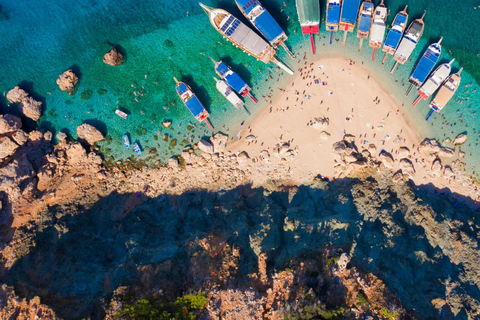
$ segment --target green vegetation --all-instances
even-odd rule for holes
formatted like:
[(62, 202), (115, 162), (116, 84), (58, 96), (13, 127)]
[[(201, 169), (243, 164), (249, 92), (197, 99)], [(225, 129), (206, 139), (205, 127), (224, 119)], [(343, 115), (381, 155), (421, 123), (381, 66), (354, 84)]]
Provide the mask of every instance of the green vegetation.
[(93, 95), (93, 91), (91, 90), (87, 90), (81, 93), (81, 99), (86, 100), (90, 99)]
[(157, 149), (156, 148), (152, 148), (149, 150), (149, 154), (156, 154), (157, 153)]
[(190, 131), (194, 128), (196, 127), (192, 125), (188, 125), (187, 128), (188, 131)]
[(308, 320), (315, 319), (332, 320), (339, 319), (346, 315), (351, 310), (344, 307), (336, 307), (338, 308), (328, 310), (325, 305), (319, 306), (312, 305), (308, 305), (297, 311), (292, 311), (288, 313), (284, 314), (284, 320)]
[(340, 256), (337, 256), (329, 258), (326, 262), (326, 265), (329, 267), (336, 263), (340, 258)]
[(196, 320), (198, 314), (204, 307), (207, 302), (207, 299), (204, 293), (199, 293), (195, 295), (190, 294), (183, 297), (179, 297), (175, 302), (165, 302), (153, 297), (145, 297), (131, 301), (124, 302), (123, 308), (116, 314), (115, 319), (121, 319), (134, 320), (138, 319), (145, 320)]
[(181, 156), (179, 156), (177, 157), (178, 161), (178, 167), (181, 168), (185, 168), (186, 166), (186, 162), (184, 158)]
[(153, 139), (156, 141), (158, 141), (158, 135), (153, 135)]
[(388, 319), (392, 319), (393, 320), (398, 319), (399, 314), (398, 311), (392, 311), (386, 307), (385, 307), (379, 312), (383, 315)]
[(99, 95), (103, 95), (107, 93), (107, 90), (105, 89), (98, 89), (97, 92)]
[(357, 296), (356, 299), (359, 304), (364, 305), (365, 305), (369, 304), (368, 300), (364, 294), (360, 292)]

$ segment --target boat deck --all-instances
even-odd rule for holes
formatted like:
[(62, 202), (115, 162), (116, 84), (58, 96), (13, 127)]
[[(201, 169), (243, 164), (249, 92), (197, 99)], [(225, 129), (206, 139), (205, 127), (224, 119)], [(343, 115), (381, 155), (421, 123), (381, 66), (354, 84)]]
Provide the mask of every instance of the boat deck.
[(262, 13), (254, 20), (254, 24), (258, 29), (265, 37), (268, 41), (272, 42), (279, 37), (285, 33), (280, 26), (267, 10)]
[(338, 24), (340, 19), (340, 14), (341, 8), (339, 0), (338, 2), (328, 4), (327, 13), (327, 18), (326, 23), (329, 24)]
[(296, 0), (297, 12), (298, 12), (299, 20), (302, 26), (305, 25), (314, 25), (319, 24), (320, 20), (320, 4), (318, 0)]
[(185, 105), (187, 107), (194, 117), (196, 117), (202, 113), (205, 110), (203, 106), (200, 101), (193, 92), (189, 89), (185, 83), (180, 83), (176, 88), (177, 93), (178, 93)]
[(227, 65), (223, 63), (220, 63), (216, 70), (220, 77), (224, 78), (227, 82), (236, 92), (240, 93), (244, 91), (247, 86), (247, 85), (243, 79), (236, 73), (232, 71), (228, 73), (229, 69)]
[(433, 53), (428, 49), (427, 50), (427, 51), (422, 57), (411, 76), (411, 78), (419, 82), (420, 84), (424, 82), (427, 78), (430, 73), (433, 69), (439, 58), (439, 56)]
[(356, 22), (359, 10), (360, 0), (344, 0), (342, 6), (340, 21), (342, 23), (355, 24)]
[(372, 20), (373, 12), (373, 4), (369, 2), (367, 2), (363, 4), (362, 9), (362, 13), (361, 13), (359, 22), (358, 26), (358, 30), (362, 32), (368, 33), (370, 30)]

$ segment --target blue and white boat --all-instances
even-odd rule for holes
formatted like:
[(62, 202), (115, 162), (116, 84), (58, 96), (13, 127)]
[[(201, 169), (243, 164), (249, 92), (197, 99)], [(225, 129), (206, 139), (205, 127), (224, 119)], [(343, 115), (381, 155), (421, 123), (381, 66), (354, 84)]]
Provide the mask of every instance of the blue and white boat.
[(375, 53), (378, 48), (379, 50), (383, 43), (385, 37), (386, 23), (388, 11), (382, 0), (380, 4), (376, 7), (374, 17), (373, 23), (370, 31), (370, 35), (369, 46), (373, 48), (372, 61), (376, 60), (375, 59)]
[(373, 16), (374, 6), (371, 0), (365, 0), (362, 4), (358, 19), (357, 37), (360, 38), (359, 51), (361, 50), (364, 39), (368, 39), (368, 38), (373, 20)]
[(341, 0), (328, 0), (326, 11), (326, 30), (331, 32), (330, 33), (330, 44), (332, 44), (333, 32), (338, 31), (339, 27), (340, 16), (341, 8)]
[(357, 18), (359, 11), (360, 0), (343, 0), (342, 5), (339, 28), (342, 31), (344, 31), (344, 37), (342, 47), (345, 48), (347, 33), (353, 31), (355, 27)]
[(419, 88), (425, 81), (429, 75), (432, 71), (435, 65), (438, 61), (441, 54), (441, 42), (443, 38), (442, 36), (439, 41), (429, 46), (417, 64), (414, 70), (409, 78), (410, 86), (406, 93), (407, 97), (408, 96), (413, 87)]
[(133, 148), (133, 149), (139, 157), (142, 153), (141, 149), (138, 143), (134, 143)]
[(215, 71), (220, 78), (226, 81), (229, 86), (239, 94), (243, 97), (248, 96), (257, 104), (257, 100), (250, 94), (251, 89), (245, 81), (235, 72), (227, 65), (221, 61), (219, 62), (215, 61), (214, 59), (210, 57), (215, 66)]
[(129, 138), (127, 134), (123, 135), (122, 139), (124, 144), (126, 148), (129, 148), (130, 146), (130, 142)]
[(212, 126), (208, 120), (209, 114), (203, 106), (198, 98), (189, 86), (182, 82), (180, 82), (174, 77), (176, 84), (176, 91), (178, 95), (184, 104), (194, 117), (200, 122), (204, 121), (208, 125), (211, 130), (213, 130)]
[(288, 39), (288, 37), (274, 18), (262, 5), (258, 0), (234, 0), (242, 13), (268, 41), (275, 48), (282, 46), (291, 57), (294, 58), (294, 56), (286, 46), (284, 42)]
[(384, 44), (382, 50), (385, 54), (384, 58), (381, 65), (384, 65), (388, 55), (393, 55), (397, 48), (403, 35), (408, 20), (408, 16), (407, 11), (408, 6), (406, 6), (404, 10), (400, 12), (396, 15), (391, 28), (388, 33)]

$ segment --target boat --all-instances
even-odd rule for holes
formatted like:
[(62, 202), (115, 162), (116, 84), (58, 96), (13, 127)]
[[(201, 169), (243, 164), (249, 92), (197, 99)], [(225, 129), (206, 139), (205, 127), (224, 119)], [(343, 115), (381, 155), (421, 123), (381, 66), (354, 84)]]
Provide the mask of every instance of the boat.
[(449, 63), (442, 64), (437, 68), (423, 84), (418, 91), (419, 96), (414, 102), (412, 106), (416, 106), (417, 103), (422, 99), (426, 100), (438, 89), (449, 75), (451, 71), (451, 66), (456, 59), (452, 59)]
[(328, 0), (326, 11), (326, 30), (331, 32), (330, 33), (330, 44), (332, 44), (333, 32), (338, 31), (339, 27), (340, 14), (341, 8), (341, 0)]
[(319, 0), (296, 0), (296, 4), (297, 12), (303, 35), (310, 35), (312, 50), (313, 54), (315, 54), (315, 49), (314, 34), (319, 34), (320, 22), (320, 5)]
[(123, 135), (122, 139), (124, 144), (126, 148), (129, 148), (130, 146), (130, 142), (129, 138), (127, 134)]
[(250, 92), (251, 92), (251, 89), (243, 79), (227, 65), (221, 61), (217, 62), (212, 58), (210, 57), (215, 66), (215, 71), (220, 78), (226, 81), (228, 85), (240, 95), (244, 97), (248, 95), (256, 104), (257, 101)]
[(364, 0), (361, 6), (361, 9), (359, 13), (358, 20), (357, 37), (360, 38), (359, 51), (361, 51), (363, 40), (368, 38), (370, 31), (371, 26), (373, 22), (373, 16), (374, 6), (371, 0)]
[(373, 48), (372, 61), (376, 60), (375, 59), (375, 54), (377, 49), (380, 49), (383, 43), (385, 37), (386, 23), (388, 11), (382, 0), (380, 4), (376, 7), (374, 17), (373, 23), (370, 31), (370, 35), (369, 46)]
[(458, 72), (449, 76), (444, 82), (436, 94), (432, 101), (430, 105), (431, 110), (429, 114), (426, 118), (427, 122), (434, 111), (439, 112), (442, 110), (453, 97), (459, 86), (461, 81), (461, 73), (464, 69), (462, 67)]
[(292, 52), (286, 47), (285, 42), (288, 38), (287, 36), (280, 26), (270, 13), (266, 10), (258, 0), (234, 0), (242, 13), (268, 41), (276, 49), (280, 46), (284, 48), (291, 58), (295, 58)]
[(201, 3), (199, 3), (202, 8), (209, 17), (210, 22), (214, 28), (236, 47), (266, 64), (273, 62), (289, 74), (293, 76), (293, 71), (276, 59), (276, 50), (274, 48), (251, 29), (235, 17), (228, 12), (222, 9), (209, 7)]
[(139, 157), (142, 153), (141, 149), (138, 143), (136, 143), (138, 142), (134, 143), (132, 149), (133, 147), (133, 149)]
[(124, 119), (128, 119), (127, 118), (128, 115), (124, 112), (120, 110), (117, 109), (115, 112), (115, 114), (116, 114), (122, 118)]
[(404, 64), (409, 58), (416, 46), (423, 33), (424, 29), (424, 23), (423, 19), (426, 13), (426, 10), (421, 18), (413, 21), (405, 33), (397, 49), (394, 54), (393, 58), (396, 62), (394, 66), (391, 71), (392, 75), (399, 64)]
[(187, 84), (180, 82), (174, 77), (174, 81), (176, 82), (176, 91), (178, 95), (184, 104), (194, 117), (200, 122), (204, 121), (212, 131), (213, 129), (212, 125), (208, 122), (209, 113), (207, 112), (198, 98)]
[(241, 110), (244, 105), (243, 101), (239, 98), (232, 88), (225, 82), (227, 81), (217, 79), (216, 77), (213, 77), (216, 82), (216, 88), (236, 109)]
[(438, 42), (430, 45), (424, 53), (409, 78), (410, 86), (406, 93), (407, 97), (408, 96), (413, 87), (419, 88), (425, 81), (433, 69), (435, 65), (438, 61), (441, 54), (441, 46), (442, 37)]
[(347, 33), (353, 31), (355, 27), (357, 18), (359, 11), (360, 0), (343, 0), (342, 5), (339, 28), (342, 31), (344, 31), (344, 35), (342, 47), (344, 48), (346, 43)]
[(385, 40), (382, 50), (385, 54), (384, 59), (383, 57), (382, 65), (384, 65), (388, 56), (394, 54), (399, 44), (402, 37), (407, 24), (408, 18), (407, 10), (408, 6), (405, 6), (404, 10), (398, 13), (395, 17), (393, 21), (392, 26), (389, 31)]

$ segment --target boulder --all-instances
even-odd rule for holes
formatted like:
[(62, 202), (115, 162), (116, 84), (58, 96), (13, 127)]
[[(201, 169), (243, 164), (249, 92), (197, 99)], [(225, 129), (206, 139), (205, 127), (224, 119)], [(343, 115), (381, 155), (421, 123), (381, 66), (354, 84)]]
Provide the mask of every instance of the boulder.
[(37, 122), (39, 118), (40, 118), (42, 113), (41, 110), (42, 103), (39, 101), (34, 100), (32, 97), (27, 97), (18, 105), (19, 111), (27, 117)]
[(407, 158), (410, 154), (410, 150), (406, 147), (403, 146), (399, 148), (399, 157), (402, 158)]
[(450, 143), (453, 141), (449, 138), (446, 138), (444, 141), (444, 143)]
[(415, 169), (413, 164), (409, 159), (405, 158), (404, 158), (400, 160), (400, 165), (403, 173), (409, 175), (409, 176), (413, 176), (415, 172)]
[(120, 53), (114, 48), (112, 48), (109, 52), (104, 55), (103, 60), (104, 63), (111, 66), (118, 66), (122, 64), (123, 64), (123, 55)]
[(330, 134), (328, 132), (324, 131), (323, 130), (320, 134), (320, 139), (324, 140), (328, 140), (330, 136)]
[(245, 163), (250, 159), (248, 153), (244, 151), (240, 153), (237, 157), (238, 164), (239, 163)]
[(50, 131), (46, 131), (43, 136), (44, 138), (44, 140), (49, 141), (51, 141), (53, 137), (53, 135)]
[(9, 102), (12, 103), (19, 103), (21, 102), (28, 97), (28, 93), (19, 87), (17, 86), (8, 92), (6, 97)]
[(441, 176), (442, 171), (443, 167), (439, 158), (436, 158), (433, 162), (431, 169), (434, 176)]
[(465, 157), (466, 153), (462, 151), (459, 151), (458, 154), (459, 157), (461, 158)]
[(2, 160), (7, 157), (13, 155), (19, 146), (8, 137), (4, 136), (5, 137), (0, 137), (0, 160)]
[(344, 159), (346, 161), (344, 162), (351, 163), (356, 162), (358, 160), (356, 156), (352, 154), (348, 155), (346, 155)]
[(455, 150), (450, 148), (444, 147), (442, 147), (438, 153), (438, 156), (443, 157), (451, 157), (455, 156)]
[(345, 154), (346, 146), (345, 142), (343, 141), (338, 141), (333, 144), (333, 148), (332, 149), (333, 153), (341, 156)]
[(56, 136), (56, 138), (60, 141), (66, 140), (67, 138), (67, 134), (63, 132), (59, 132)]
[(451, 167), (450, 166), (446, 166), (445, 165), (443, 174), (444, 178), (449, 179), (454, 178), (455, 175)]
[(380, 161), (384, 164), (384, 166), (388, 168), (392, 168), (393, 167), (394, 161), (393, 157), (387, 152), (381, 152), (379, 156)]
[(168, 162), (168, 167), (177, 168), (179, 164), (178, 159), (176, 158), (170, 158)]
[(369, 144), (368, 149), (369, 150), (371, 154), (376, 154), (377, 149), (375, 145), (373, 144)]
[(165, 119), (162, 123), (162, 127), (164, 128), (168, 128), (172, 125), (172, 121), (166, 120)]
[(104, 138), (103, 134), (97, 129), (91, 125), (89, 124), (84, 123), (76, 128), (76, 131), (78, 138), (85, 140), (88, 144), (92, 145), (97, 142), (103, 140)]
[(203, 139), (198, 142), (198, 148), (204, 152), (212, 154), (214, 153), (214, 149), (213, 145), (209, 142)]
[(17, 144), (21, 146), (21, 145), (25, 144), (28, 140), (28, 134), (24, 132), (24, 131), (20, 129), (21, 130), (17, 130), (11, 137)]
[(316, 118), (310, 121), (309, 126), (310, 127), (315, 129), (324, 130), (329, 126), (329, 118), (324, 117), (322, 118)]
[(225, 149), (227, 141), (228, 141), (228, 136), (225, 135), (220, 133), (217, 133), (209, 139), (214, 148), (214, 152), (217, 153), (223, 152), (224, 148)]
[(404, 176), (402, 170), (399, 170), (393, 175), (392, 180), (394, 183), (401, 183), (405, 182)]
[(346, 143), (350, 144), (354, 142), (355, 140), (355, 136), (350, 134), (346, 134), (343, 139)]
[(459, 135), (455, 138), (455, 139), (453, 143), (455, 145), (461, 145), (465, 143), (467, 139), (467, 134), (461, 134)]
[(422, 141), (419, 147), (421, 151), (429, 153), (435, 153), (439, 152), (441, 147), (437, 141), (432, 139), (424, 139), (426, 140)]
[(75, 91), (75, 87), (78, 81), (78, 78), (71, 69), (69, 69), (59, 76), (59, 77), (56, 82), (60, 89), (60, 90), (69, 92), (68, 93), (68, 94), (73, 95)]
[(4, 114), (6, 115), (0, 115), (0, 134), (12, 133), (20, 129), (21, 129), (22, 125), (21, 119), (15, 116), (8, 114)]
[(39, 141), (43, 139), (43, 133), (37, 130), (33, 130), (35, 131), (31, 131), (28, 135), (28, 140), (32, 142), (34, 142)]

